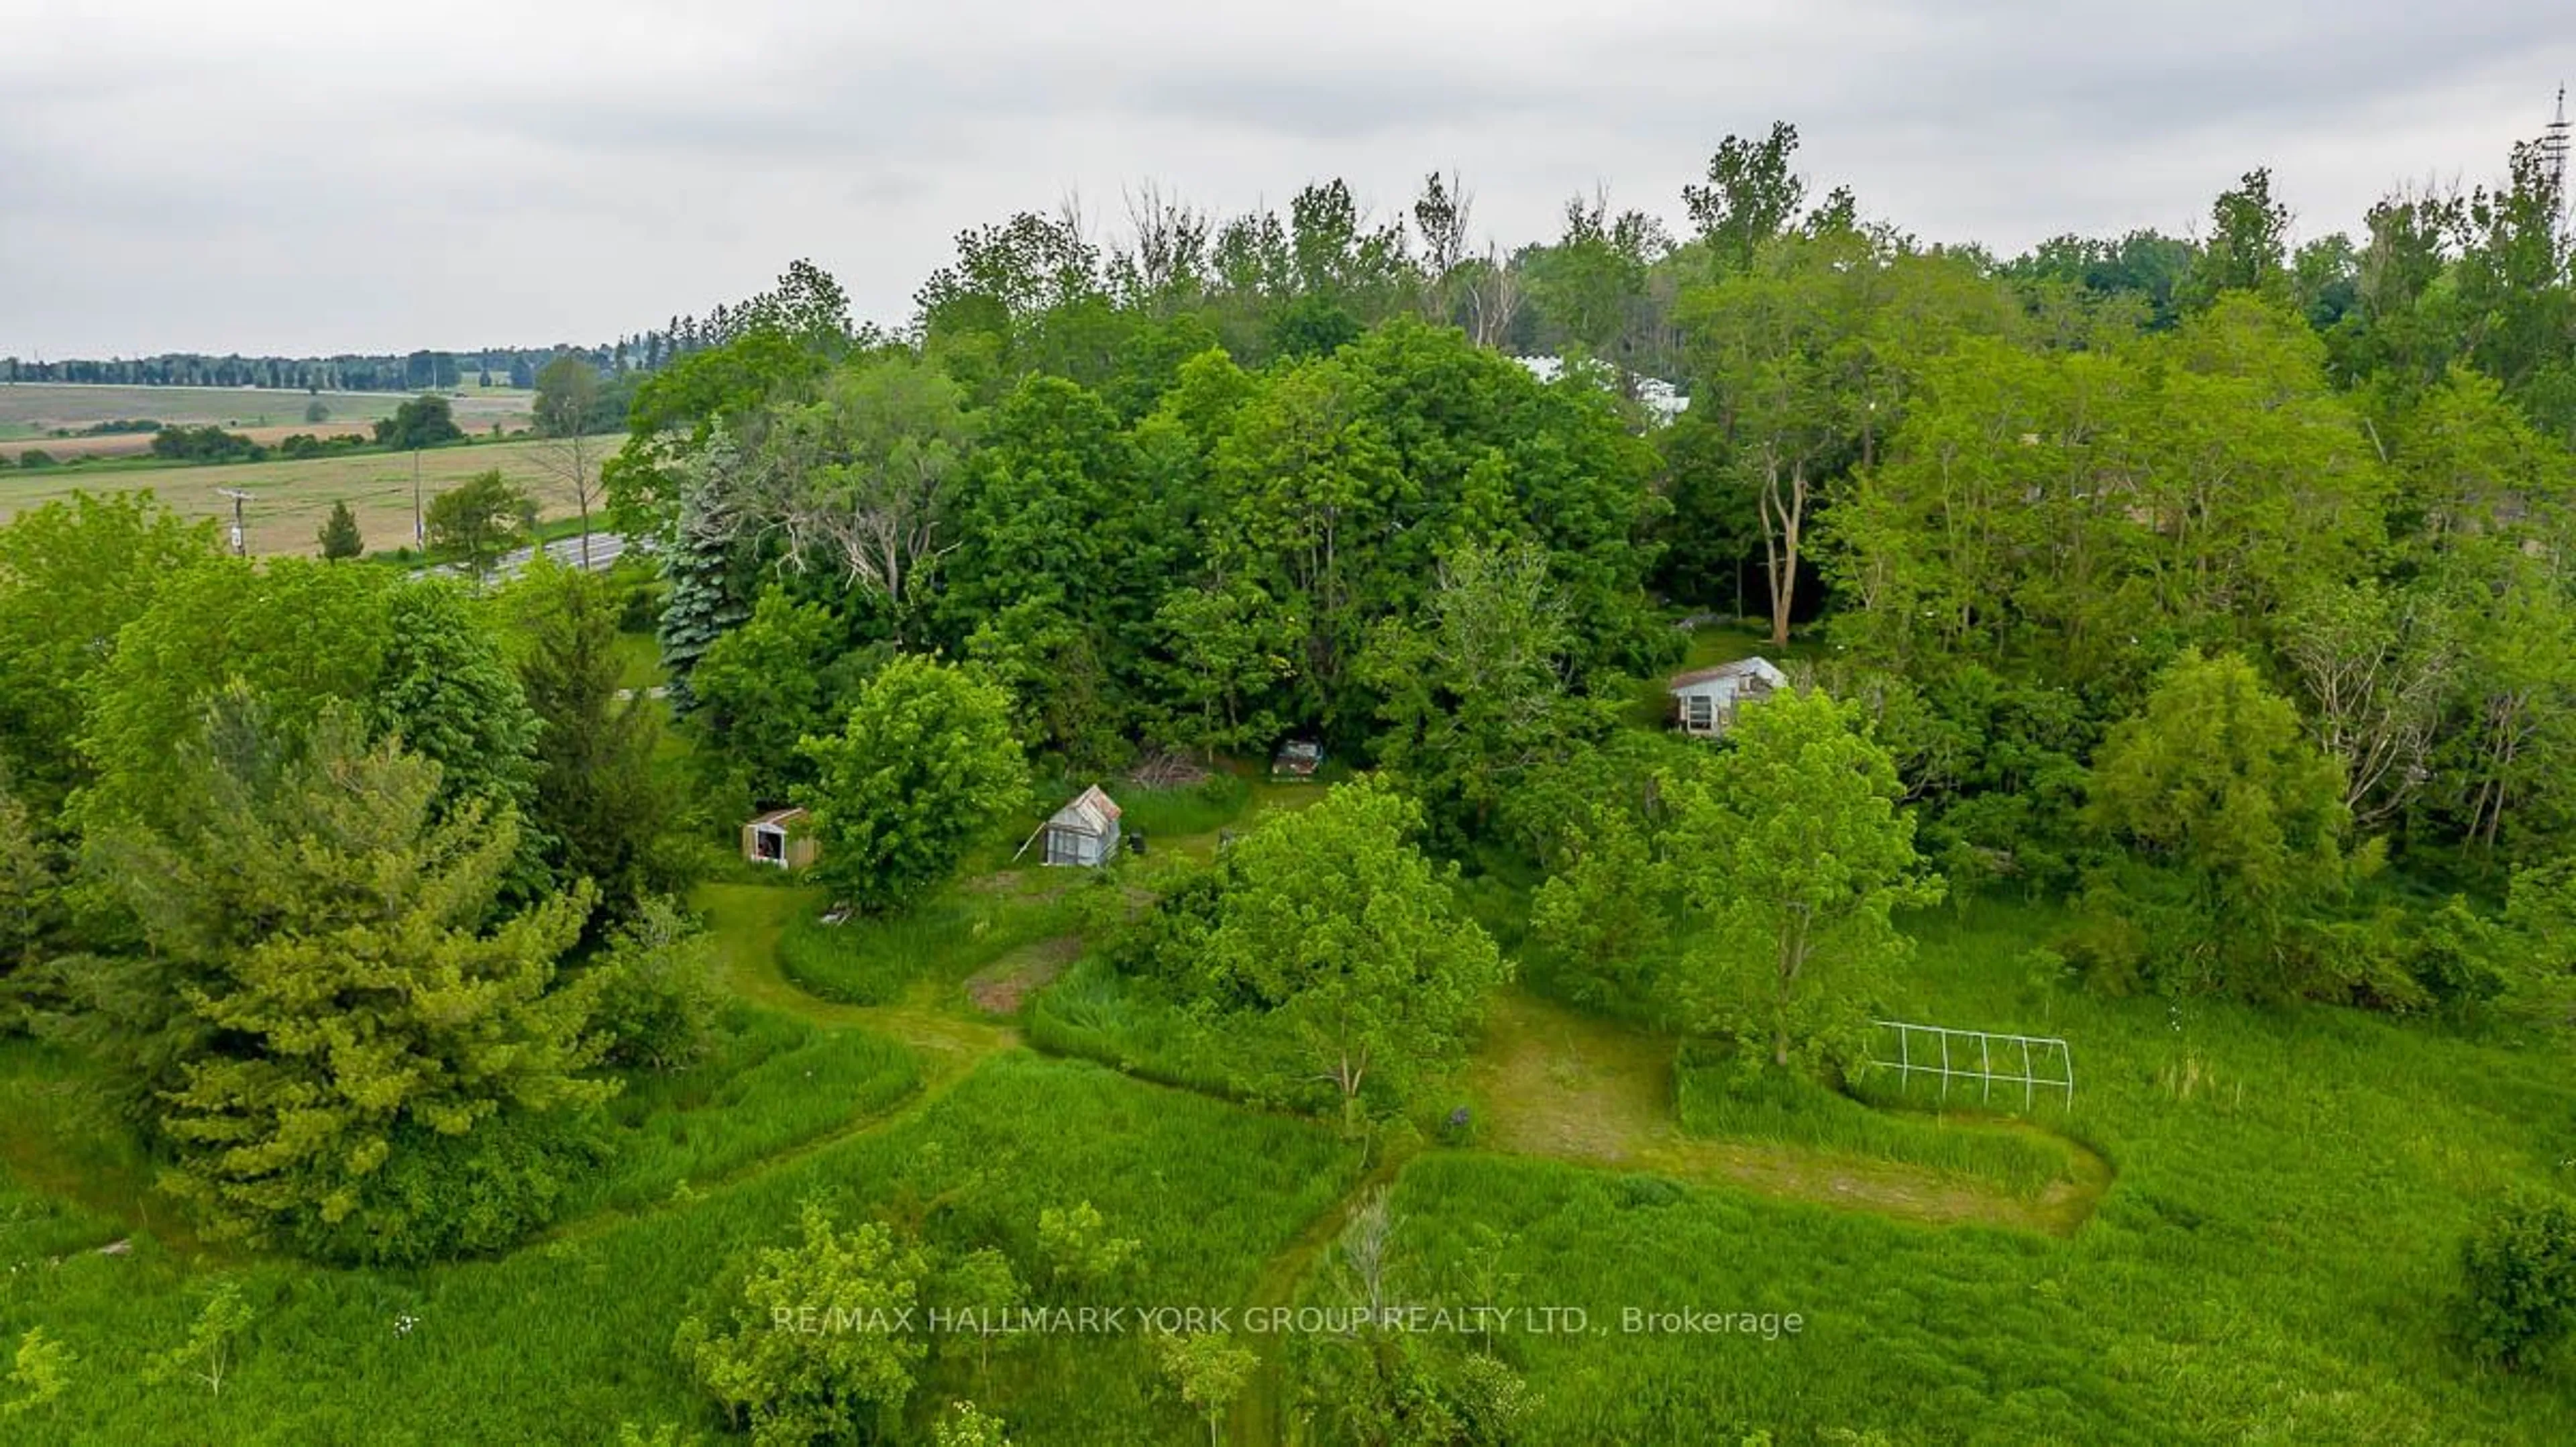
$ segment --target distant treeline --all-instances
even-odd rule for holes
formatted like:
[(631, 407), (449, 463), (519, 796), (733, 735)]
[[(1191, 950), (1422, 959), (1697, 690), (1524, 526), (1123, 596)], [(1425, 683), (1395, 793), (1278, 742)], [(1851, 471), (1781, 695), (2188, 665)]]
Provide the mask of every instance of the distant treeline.
[(135, 359), (35, 361), (0, 356), (0, 383), (38, 382), (126, 386), (250, 387), (312, 391), (405, 392), (454, 388), (471, 379), (481, 385), (531, 389), (544, 366), (561, 355), (581, 356), (609, 377), (654, 370), (689, 353), (725, 344), (746, 326), (747, 308), (718, 304), (703, 321), (695, 316), (673, 316), (665, 325), (594, 346), (508, 347), (465, 352), (419, 350), (405, 354), (341, 355), (324, 358), (255, 357), (177, 353)]

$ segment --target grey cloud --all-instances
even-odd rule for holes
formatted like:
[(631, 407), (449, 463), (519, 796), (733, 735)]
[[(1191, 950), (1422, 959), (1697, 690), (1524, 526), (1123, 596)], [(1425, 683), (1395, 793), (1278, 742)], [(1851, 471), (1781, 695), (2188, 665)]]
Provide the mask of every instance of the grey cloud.
[(894, 320), (957, 230), (1079, 190), (1114, 232), (1118, 188), (1149, 177), (1219, 211), (1281, 201), (1303, 182), (1338, 173), (1383, 210), (1401, 206), (1424, 170), (1457, 166), (1477, 193), (1479, 223), (1507, 242), (1552, 233), (1563, 197), (1607, 181), (1616, 201), (1679, 219), (1678, 193), (1722, 135), (1795, 120), (1816, 187), (1851, 182), (1867, 207), (1931, 238), (1984, 240), (2008, 252), (2053, 232), (2188, 227), (2236, 172), (2267, 161), (2311, 231), (2351, 225), (2379, 191), (2437, 168), (2482, 180), (2544, 119), (2548, 89), (2576, 66), (2576, 37), (2555, 0), (2483, 0), (2433, 13), (2387, 0), (2075, 5), (2027, 0), (1604, 0), (1588, 5), (1137, 0), (1107, 8), (995, 0), (855, 7), (781, 1), (573, 0), (536, 7), (463, 0), (434, 14), (261, 0), (212, 9), (141, 1), (107, 10), (77, 1), (37, 26), (0, 14), (0, 354), (377, 349), (613, 334), (758, 288), (791, 256), (811, 255), (843, 276), (863, 311)]

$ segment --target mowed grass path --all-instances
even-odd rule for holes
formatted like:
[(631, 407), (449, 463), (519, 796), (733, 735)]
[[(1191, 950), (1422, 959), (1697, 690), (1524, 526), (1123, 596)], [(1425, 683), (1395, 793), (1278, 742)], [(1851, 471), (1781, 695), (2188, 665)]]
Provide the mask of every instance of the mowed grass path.
[[(254, 494), (244, 508), (248, 548), (256, 555), (314, 554), (320, 529), (335, 502), (345, 501), (356, 515), (366, 547), (377, 551), (409, 546), (414, 538), (414, 453), (368, 454), (197, 467), (0, 469), (0, 521), (80, 491), (103, 495), (150, 491), (177, 513), (230, 523), (233, 503), (219, 491), (227, 487)], [(477, 474), (495, 469), (537, 498), (544, 518), (570, 517), (577, 506), (567, 480), (545, 464), (551, 442), (524, 440), (431, 448), (418, 454), (421, 503)], [(614, 438), (593, 439), (590, 466), (614, 450)]]
[[(1953, 1172), (1852, 1152), (1782, 1141), (1710, 1139), (1685, 1133), (1675, 1111), (1674, 1044), (1509, 988), (1498, 996), (1468, 1076), (1483, 1115), (1483, 1143), (1499, 1151), (1665, 1175), (1686, 1182), (1727, 1186), (1940, 1224), (1985, 1224), (2071, 1235), (2112, 1181), (2110, 1167), (2087, 1149), (2067, 1141), (2071, 1175), (2028, 1200)], [(1950, 1131), (2003, 1130), (1951, 1118), (1938, 1127)]]

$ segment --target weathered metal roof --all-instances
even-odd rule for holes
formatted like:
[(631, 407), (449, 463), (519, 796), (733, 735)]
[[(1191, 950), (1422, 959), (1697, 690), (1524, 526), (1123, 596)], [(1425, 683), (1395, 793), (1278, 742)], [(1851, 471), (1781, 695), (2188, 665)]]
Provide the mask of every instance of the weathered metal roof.
[(753, 818), (748, 824), (753, 827), (766, 826), (784, 826), (802, 819), (806, 816), (807, 811), (800, 807), (789, 807), (768, 812)]
[(1283, 744), (1276, 755), (1272, 766), (1274, 773), (1285, 773), (1303, 776), (1314, 774), (1319, 768), (1323, 753), (1320, 744), (1312, 741), (1297, 740)]
[(1668, 682), (1668, 688), (1678, 689), (1730, 678), (1750, 677), (1758, 678), (1775, 688), (1787, 684), (1786, 675), (1767, 660), (1757, 656), (1674, 675)]
[(1049, 819), (1047, 827), (1051, 829), (1067, 829), (1093, 837), (1105, 837), (1123, 814), (1120, 807), (1095, 784), (1059, 810)]

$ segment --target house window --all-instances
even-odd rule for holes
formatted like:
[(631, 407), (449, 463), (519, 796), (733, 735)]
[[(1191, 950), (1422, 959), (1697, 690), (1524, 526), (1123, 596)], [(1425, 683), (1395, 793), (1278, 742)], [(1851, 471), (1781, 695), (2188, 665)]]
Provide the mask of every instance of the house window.
[(784, 864), (785, 860), (785, 840), (783, 831), (769, 827), (761, 827), (754, 830), (755, 855), (759, 861)]
[(1706, 695), (1692, 695), (1685, 698), (1685, 715), (1688, 725), (1694, 729), (1705, 729), (1713, 726), (1715, 717), (1715, 701)]

